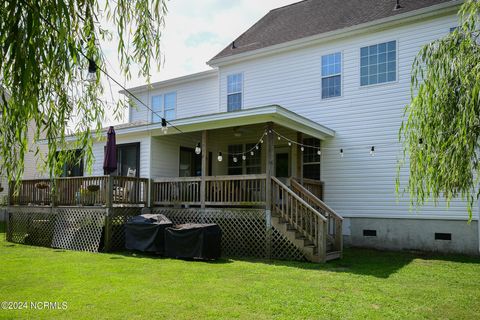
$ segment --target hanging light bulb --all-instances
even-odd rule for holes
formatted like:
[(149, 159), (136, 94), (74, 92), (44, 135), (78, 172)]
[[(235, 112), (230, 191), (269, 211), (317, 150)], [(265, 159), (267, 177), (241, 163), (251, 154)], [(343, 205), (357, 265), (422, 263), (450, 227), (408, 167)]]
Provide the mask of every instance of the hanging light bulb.
[(344, 154), (343, 149), (340, 149), (340, 154), (343, 159)]
[(370, 152), (370, 154), (372, 157), (375, 156), (375, 148), (376, 147), (372, 146)]
[(278, 135), (277, 138), (280, 142), (281, 138), (280, 135), (279, 137)]
[(242, 155), (242, 160), (245, 161), (246, 159), (246, 155)]
[(195, 150), (195, 152), (198, 156), (201, 152), (201, 148), (200, 143), (197, 143)]
[(220, 162), (222, 162), (223, 159), (222, 152), (219, 152), (218, 155), (217, 160)]
[(237, 163), (238, 160), (236, 156), (233, 157), (233, 162), (236, 163)]
[(255, 149), (258, 150), (259, 148), (259, 146), (257, 145), (255, 145)]
[(262, 143), (263, 145), (264, 141), (263, 139), (264, 138), (260, 139), (260, 143)]
[(97, 66), (94, 60), (92, 59), (88, 59), (89, 64), (88, 66), (87, 81), (91, 82), (95, 82), (97, 79)]
[(254, 156), (254, 151), (251, 151), (250, 154), (252, 156)]
[(289, 140), (288, 145), (288, 146), (292, 146), (292, 144)]
[(161, 121), (162, 129), (162, 133), (165, 134), (166, 134), (168, 130), (167, 123), (167, 122), (165, 118), (162, 118)]
[(302, 145), (301, 149), (302, 153), (304, 151), (304, 147)]
[(320, 157), (321, 153), (321, 150), (319, 149), (318, 148), (317, 153)]

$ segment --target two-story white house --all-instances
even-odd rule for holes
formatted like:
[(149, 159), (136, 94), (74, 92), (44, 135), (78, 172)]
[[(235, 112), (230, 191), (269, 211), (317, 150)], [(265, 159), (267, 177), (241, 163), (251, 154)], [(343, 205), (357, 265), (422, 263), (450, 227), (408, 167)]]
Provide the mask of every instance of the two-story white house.
[[(278, 250), (279, 246), (298, 251), (313, 262), (335, 258), (341, 254), (342, 240), (348, 245), (392, 249), (408, 249), (479, 254), (478, 207), (474, 212), (473, 221), (469, 223), (465, 204), (462, 200), (453, 201), (447, 210), (444, 203), (411, 210), (408, 195), (396, 195), (395, 188), (397, 165), (403, 150), (398, 135), (405, 107), (411, 99), (410, 82), (412, 61), (422, 46), (449, 33), (458, 23), (457, 12), (462, 1), (435, 0), (306, 0), (272, 10), (209, 61), (211, 70), (129, 89), (133, 94), (128, 123), (116, 128), (118, 151), (118, 175), (134, 174), (152, 181), (148, 205), (176, 221), (213, 221), (223, 223), (227, 252), (230, 244), (248, 256)], [(96, 158), (93, 175), (103, 175), (104, 144), (102, 140), (93, 146)], [(401, 179), (405, 185), (408, 180), (408, 166), (401, 169)], [(236, 232), (244, 238), (227, 238)]]

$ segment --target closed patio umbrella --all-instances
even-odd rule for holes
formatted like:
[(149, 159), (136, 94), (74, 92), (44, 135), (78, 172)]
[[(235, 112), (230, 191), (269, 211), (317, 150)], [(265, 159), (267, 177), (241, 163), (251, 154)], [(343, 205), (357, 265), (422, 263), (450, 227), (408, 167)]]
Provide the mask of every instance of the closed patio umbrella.
[(115, 171), (117, 168), (116, 144), (116, 140), (114, 127), (110, 125), (107, 135), (107, 141), (105, 153), (104, 164), (103, 163), (104, 174), (108, 175)]

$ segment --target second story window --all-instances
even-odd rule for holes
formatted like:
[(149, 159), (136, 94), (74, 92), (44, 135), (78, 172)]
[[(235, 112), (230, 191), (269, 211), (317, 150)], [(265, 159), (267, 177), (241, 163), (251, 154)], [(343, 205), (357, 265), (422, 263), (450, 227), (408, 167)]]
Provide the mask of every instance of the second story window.
[(341, 52), (322, 56), (322, 99), (341, 96)]
[(167, 120), (175, 120), (176, 99), (176, 95), (175, 91), (170, 93), (167, 93), (163, 95), (152, 96), (152, 122), (160, 122), (162, 116)]
[(384, 83), (389, 82), (396, 81), (397, 60), (396, 41), (387, 42), (360, 48), (361, 65), (360, 74), (360, 82), (361, 86)]
[(227, 77), (227, 111), (233, 111), (240, 110), (242, 106), (242, 74), (241, 73), (237, 74), (232, 74)]

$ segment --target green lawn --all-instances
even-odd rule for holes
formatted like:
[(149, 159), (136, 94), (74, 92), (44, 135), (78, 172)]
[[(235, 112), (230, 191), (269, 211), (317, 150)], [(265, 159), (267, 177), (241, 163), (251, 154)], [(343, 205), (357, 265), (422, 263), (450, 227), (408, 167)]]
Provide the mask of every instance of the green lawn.
[(480, 311), (480, 259), (458, 256), (438, 256), (353, 249), (345, 251), (345, 259), (321, 265), (280, 261), (240, 260), (222, 260), (214, 263), (182, 261), (129, 254), (96, 254), (66, 251), (7, 243), (0, 233), (0, 301), (37, 301), (68, 302), (68, 310), (0, 310), (0, 318), (36, 318), (149, 319), (173, 318), (179, 319), (220, 318), (265, 319), (276, 318), (285, 319), (298, 318), (359, 319), (372, 318), (381, 319), (432, 318), (455, 319), (478, 319)]

